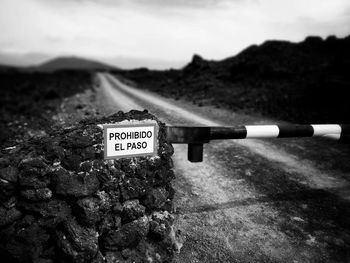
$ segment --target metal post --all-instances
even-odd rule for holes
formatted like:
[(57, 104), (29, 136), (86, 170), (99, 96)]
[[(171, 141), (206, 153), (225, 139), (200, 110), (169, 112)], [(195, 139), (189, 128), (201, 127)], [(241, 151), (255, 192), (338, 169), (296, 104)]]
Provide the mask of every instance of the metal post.
[(195, 144), (192, 143), (188, 144), (188, 160), (191, 162), (202, 162), (203, 160), (203, 144)]

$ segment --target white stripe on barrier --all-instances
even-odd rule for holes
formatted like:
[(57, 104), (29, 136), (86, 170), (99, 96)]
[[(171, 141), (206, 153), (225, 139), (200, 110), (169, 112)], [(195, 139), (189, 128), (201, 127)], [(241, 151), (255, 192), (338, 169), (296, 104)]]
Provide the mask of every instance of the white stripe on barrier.
[(328, 138), (330, 139), (339, 140), (341, 136), (340, 132), (339, 134), (327, 134), (322, 136)]
[(331, 135), (335, 135), (339, 134), (339, 138), (342, 130), (340, 125), (334, 124), (327, 124), (325, 125), (310, 125), (313, 127), (314, 131), (313, 137), (314, 136), (318, 136)]
[(279, 129), (277, 125), (249, 125), (245, 127), (247, 131), (247, 135), (246, 138), (273, 138), (278, 136), (279, 134)]

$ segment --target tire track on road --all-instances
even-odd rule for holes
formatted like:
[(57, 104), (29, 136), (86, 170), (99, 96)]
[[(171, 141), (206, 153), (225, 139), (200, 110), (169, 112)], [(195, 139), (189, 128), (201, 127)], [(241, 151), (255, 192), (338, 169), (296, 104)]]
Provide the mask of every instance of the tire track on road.
[(106, 76), (98, 72), (97, 77), (101, 84), (105, 96), (109, 101), (109, 103), (118, 107), (118, 110), (124, 111), (126, 112), (131, 110), (132, 109), (139, 110), (143, 110), (136, 102), (124, 93), (117, 89), (113, 87), (108, 78), (104, 77)]

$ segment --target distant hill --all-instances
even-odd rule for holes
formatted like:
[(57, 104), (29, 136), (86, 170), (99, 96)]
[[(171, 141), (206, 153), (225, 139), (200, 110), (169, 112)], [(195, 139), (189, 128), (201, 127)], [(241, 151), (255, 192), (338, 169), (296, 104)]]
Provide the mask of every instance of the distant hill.
[(50, 59), (50, 55), (41, 53), (23, 53), (4, 52), (0, 51), (0, 64), (2, 65), (6, 65), (20, 68), (27, 67), (30, 65), (38, 65)]
[(116, 70), (117, 68), (113, 66), (92, 60), (76, 57), (59, 57), (48, 61), (33, 68), (33, 69), (41, 71), (47, 71), (66, 70), (64, 69), (73, 70), (112, 70), (112, 69)]
[(132, 80), (142, 87), (175, 98), (182, 98), (198, 105), (211, 105), (249, 113), (258, 113), (294, 122), (350, 122), (350, 109), (348, 102), (350, 98), (350, 36), (341, 39), (333, 36), (324, 39), (320, 37), (312, 36), (299, 43), (294, 43), (286, 41), (269, 40), (259, 45), (252, 45), (235, 56), (219, 61), (208, 61), (198, 55), (194, 55), (191, 62), (180, 70), (152, 71), (145, 69), (141, 69), (124, 72), (124, 77)]

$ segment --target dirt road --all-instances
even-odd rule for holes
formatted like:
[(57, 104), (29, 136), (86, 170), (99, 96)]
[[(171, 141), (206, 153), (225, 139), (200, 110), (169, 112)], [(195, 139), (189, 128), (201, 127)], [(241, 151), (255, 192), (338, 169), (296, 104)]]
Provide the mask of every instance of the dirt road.
[[(324, 139), (307, 139), (251, 140), (231, 140), (212, 142), (206, 145), (204, 151), (204, 162), (194, 164), (187, 161), (187, 145), (175, 145), (174, 168), (177, 177), (174, 184), (175, 189), (176, 227), (180, 233), (183, 245), (175, 260), (179, 262), (350, 262), (350, 148)], [(147, 109), (167, 124), (209, 125), (268, 124), (277, 121), (251, 116), (247, 116), (209, 107), (198, 107), (188, 103), (164, 98), (158, 95), (131, 87), (123, 83), (112, 75), (99, 73), (98, 77), (102, 87), (97, 92), (104, 102), (105, 110), (111, 112), (118, 110)]]

